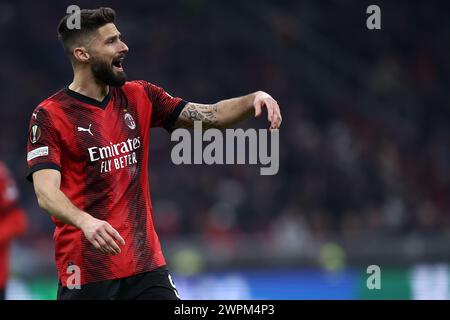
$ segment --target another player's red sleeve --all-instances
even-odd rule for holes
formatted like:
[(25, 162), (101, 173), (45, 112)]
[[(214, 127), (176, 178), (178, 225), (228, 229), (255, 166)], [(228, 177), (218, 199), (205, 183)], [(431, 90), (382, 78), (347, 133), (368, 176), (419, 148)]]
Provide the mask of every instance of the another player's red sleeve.
[(0, 246), (4, 245), (16, 237), (22, 234), (26, 230), (27, 226), (27, 222), (25, 214), (22, 208), (17, 207), (9, 211), (0, 216)]
[(18, 190), (10, 172), (8, 168), (0, 161), (0, 218), (3, 213), (8, 211), (10, 207), (11, 208), (17, 205), (18, 197)]
[(26, 218), (23, 210), (19, 206), (18, 201), (19, 195), (18, 190), (11, 174), (7, 168), (0, 162), (0, 247), (4, 246), (8, 242), (15, 237), (23, 233), (26, 227)]
[(187, 102), (182, 99), (178, 97), (173, 97), (169, 94), (162, 88), (148, 82), (144, 81), (138, 82), (143, 86), (148, 96), (151, 101), (153, 106), (152, 110), (151, 123), (151, 127), (165, 127), (168, 131), (172, 131), (173, 125)]
[(32, 182), (32, 174), (37, 171), (43, 169), (53, 169), (60, 170), (61, 166), (61, 155), (60, 151), (61, 141), (59, 133), (56, 128), (48, 111), (43, 107), (37, 107), (33, 113), (30, 121), (27, 148), (27, 160), (29, 171), (27, 179)]

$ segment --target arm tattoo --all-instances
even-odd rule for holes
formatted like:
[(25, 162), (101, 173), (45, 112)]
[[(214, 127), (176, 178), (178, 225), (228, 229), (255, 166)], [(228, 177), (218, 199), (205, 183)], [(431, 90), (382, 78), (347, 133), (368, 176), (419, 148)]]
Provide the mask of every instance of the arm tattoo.
[(208, 105), (204, 104), (188, 103), (183, 111), (180, 116), (176, 124), (176, 127), (193, 128), (194, 121), (202, 121), (203, 128), (212, 128), (220, 126), (217, 120), (217, 104)]

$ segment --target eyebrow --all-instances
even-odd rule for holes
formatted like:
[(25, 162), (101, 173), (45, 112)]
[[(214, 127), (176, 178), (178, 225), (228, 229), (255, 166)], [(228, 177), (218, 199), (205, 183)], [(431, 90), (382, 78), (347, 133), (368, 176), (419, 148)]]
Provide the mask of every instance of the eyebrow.
[(111, 36), (105, 39), (105, 43), (106, 42), (112, 39), (119, 38), (121, 37), (121, 33), (118, 33), (118, 34)]

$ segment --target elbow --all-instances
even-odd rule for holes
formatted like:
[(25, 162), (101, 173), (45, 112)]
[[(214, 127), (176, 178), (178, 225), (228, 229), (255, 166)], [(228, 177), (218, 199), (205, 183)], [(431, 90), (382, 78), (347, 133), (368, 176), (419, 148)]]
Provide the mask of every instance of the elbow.
[(45, 202), (42, 197), (43, 196), (41, 196), (37, 194), (36, 194), (38, 205), (40, 208), (45, 209)]
[(43, 209), (43, 210), (47, 210), (48, 206), (48, 200), (47, 191), (44, 190), (40, 188), (35, 188), (35, 191), (37, 200), (39, 207)]
[(44, 197), (38, 196), (37, 197), (38, 206), (43, 209), (46, 210), (46, 201), (42, 198)]
[(59, 171), (51, 170), (41, 170), (33, 173), (33, 181), (34, 189), (37, 200), (39, 207), (47, 211), (53, 206), (54, 199), (58, 195), (60, 184), (60, 175)]

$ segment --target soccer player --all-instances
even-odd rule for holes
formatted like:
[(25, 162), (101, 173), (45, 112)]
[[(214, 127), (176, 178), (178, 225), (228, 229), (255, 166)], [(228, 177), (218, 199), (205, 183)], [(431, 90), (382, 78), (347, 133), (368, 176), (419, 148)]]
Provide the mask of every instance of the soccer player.
[(4, 164), (0, 161), (0, 300), (5, 300), (5, 293), (9, 270), (9, 249), (12, 240), (22, 234), (26, 228), (26, 217), (23, 209), (19, 206), (18, 197), (18, 191), (12, 175)]
[(148, 179), (148, 153), (150, 127), (163, 127), (170, 131), (179, 127), (193, 127), (194, 121), (200, 120), (205, 127), (227, 127), (253, 114), (260, 115), (262, 107), (267, 109), (271, 130), (279, 129), (281, 117), (277, 102), (268, 94), (260, 91), (241, 97), (221, 101), (213, 105), (191, 103), (170, 95), (161, 88), (146, 81), (127, 81), (124, 69), (124, 59), (129, 50), (115, 24), (115, 12), (108, 7), (92, 10), (80, 10), (81, 29), (70, 29), (67, 24), (68, 14), (61, 20), (58, 27), (58, 35), (73, 67), (74, 79), (67, 87), (41, 102), (33, 112), (30, 121), (27, 159), (30, 170), (28, 177), (33, 183), (39, 205), (51, 215), (56, 227), (54, 234), (56, 263), (59, 277), (58, 299), (179, 299), (177, 291), (170, 277), (154, 226)]

